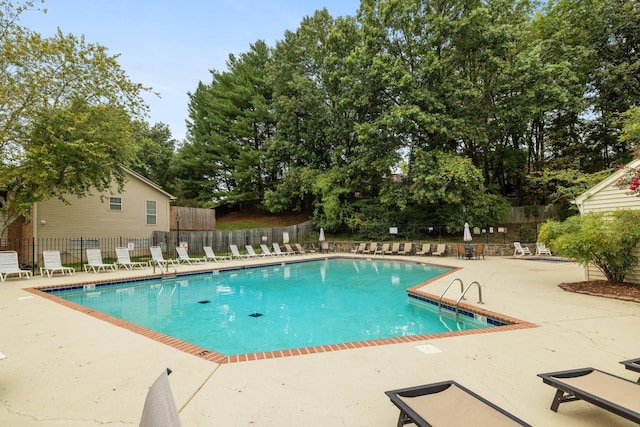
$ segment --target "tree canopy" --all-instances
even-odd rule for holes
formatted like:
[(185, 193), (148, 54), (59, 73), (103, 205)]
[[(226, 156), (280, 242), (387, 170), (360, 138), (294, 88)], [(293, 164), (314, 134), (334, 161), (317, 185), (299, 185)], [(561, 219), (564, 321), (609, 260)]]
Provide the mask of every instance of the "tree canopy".
[(330, 230), (352, 230), (373, 238), (393, 225), (418, 234), (434, 224), (454, 231), (465, 222), (482, 226), (501, 222), (509, 205), (561, 204), (566, 216), (572, 214), (571, 199), (633, 156), (631, 148), (637, 145), (640, 98), (640, 14), (635, 0), (551, 0), (543, 4), (532, 0), (362, 0), (355, 16), (333, 17), (325, 9), (314, 12), (271, 47), (259, 39), (243, 53), (229, 54), (226, 71), (212, 70), (210, 82), (200, 82), (189, 95), (187, 138), (178, 148), (165, 125), (149, 126), (144, 119), (146, 108), (139, 95), (147, 88), (132, 82), (105, 48), (61, 32), (48, 40), (19, 25), (19, 16), (35, 4), (26, 0), (16, 5), (3, 1), (0, 22), (1, 103), (6, 114), (1, 114), (0, 213), (5, 223), (27, 211), (34, 201), (103, 189), (113, 180), (122, 183), (121, 165), (127, 165), (176, 193), (181, 203), (204, 206), (256, 204), (270, 211), (313, 210), (316, 224)]
[(3, 1), (0, 7), (0, 132), (0, 236), (8, 225), (21, 215), (27, 217), (33, 203), (52, 197), (63, 198), (70, 194), (81, 196), (108, 188), (114, 180), (121, 185), (124, 180), (123, 165), (130, 165), (136, 157), (135, 147), (131, 142), (132, 123), (134, 119), (144, 120), (147, 108), (141, 97), (144, 87), (131, 81), (120, 67), (115, 56), (110, 56), (104, 46), (85, 43), (84, 38), (60, 32), (48, 39), (19, 25), (20, 15), (35, 7), (32, 1), (21, 2), (16, 5)]
[[(571, 198), (631, 157), (629, 137), (635, 130), (628, 125), (621, 139), (622, 115), (640, 104), (639, 64), (640, 16), (634, 0), (549, 1), (543, 8), (531, 0), (460, 0), (432, 1), (362, 0), (356, 16), (333, 18), (325, 8), (304, 19), (296, 31), (288, 31), (273, 49), (257, 42), (246, 55), (230, 56), (226, 73), (212, 72), (212, 83), (200, 83), (191, 98), (189, 117), (191, 139), (177, 154), (183, 163), (175, 166), (185, 179), (192, 180), (189, 196), (216, 197), (216, 203), (253, 201), (272, 211), (314, 208), (317, 225), (332, 229), (362, 230), (375, 222), (383, 227), (419, 218), (424, 224), (433, 221), (455, 229), (466, 220), (482, 224), (501, 220), (508, 205), (562, 203), (568, 216)], [(247, 130), (251, 123), (251, 133), (239, 133), (235, 125)]]

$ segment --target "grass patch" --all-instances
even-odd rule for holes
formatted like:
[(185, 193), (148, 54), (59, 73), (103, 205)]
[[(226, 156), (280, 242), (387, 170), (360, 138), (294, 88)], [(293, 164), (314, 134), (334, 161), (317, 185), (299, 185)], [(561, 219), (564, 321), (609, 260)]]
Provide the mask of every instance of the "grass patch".
[(309, 213), (290, 213), (272, 214), (259, 211), (247, 211), (243, 212), (231, 212), (216, 218), (216, 231), (242, 230), (251, 229), (276, 228), (290, 226), (302, 223), (311, 219)]

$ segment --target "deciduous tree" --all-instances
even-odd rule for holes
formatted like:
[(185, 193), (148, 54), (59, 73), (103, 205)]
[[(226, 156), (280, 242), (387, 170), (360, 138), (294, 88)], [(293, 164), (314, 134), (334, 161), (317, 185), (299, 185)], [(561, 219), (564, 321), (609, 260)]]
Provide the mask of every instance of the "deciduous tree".
[(19, 24), (20, 15), (34, 6), (32, 1), (19, 2), (3, 1), (0, 6), (0, 156), (0, 237), (11, 223), (21, 215), (28, 217), (32, 203), (54, 197), (62, 199), (68, 194), (82, 196), (94, 191), (106, 190), (115, 181), (122, 185), (125, 177), (121, 167), (131, 163), (135, 155), (130, 138), (131, 119), (143, 119), (147, 109), (140, 95), (145, 88), (131, 81), (120, 67), (115, 56), (110, 56), (105, 47), (95, 44), (87, 44), (82, 37), (63, 34), (60, 30), (52, 38), (44, 38)]

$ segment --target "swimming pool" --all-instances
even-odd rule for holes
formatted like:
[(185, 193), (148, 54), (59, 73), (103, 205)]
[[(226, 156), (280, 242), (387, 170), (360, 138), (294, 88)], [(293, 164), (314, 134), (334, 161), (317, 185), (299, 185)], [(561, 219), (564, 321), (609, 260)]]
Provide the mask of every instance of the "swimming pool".
[(172, 278), (129, 281), (107, 284), (73, 286), (66, 289), (50, 289), (46, 291), (58, 297), (225, 355), (261, 352), (348, 342), (417, 335), (494, 326), (485, 320), (463, 315), (457, 322), (450, 316), (440, 314), (434, 306), (407, 296), (406, 289), (451, 271), (448, 267), (406, 262), (339, 258), (287, 263), (176, 276)]

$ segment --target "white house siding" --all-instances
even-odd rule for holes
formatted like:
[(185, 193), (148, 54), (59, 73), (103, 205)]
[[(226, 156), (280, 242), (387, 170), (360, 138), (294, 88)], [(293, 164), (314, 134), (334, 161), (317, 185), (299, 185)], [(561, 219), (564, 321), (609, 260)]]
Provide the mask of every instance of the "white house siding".
[[(62, 237), (142, 237), (151, 236), (153, 231), (169, 231), (169, 213), (171, 196), (154, 186), (132, 174), (128, 174), (128, 179), (125, 184), (123, 193), (117, 193), (117, 185), (113, 186), (111, 192), (103, 193), (104, 200), (100, 200), (100, 194), (79, 198), (72, 196), (67, 197), (69, 204), (65, 204), (57, 199), (51, 199), (37, 204), (32, 213), (32, 222), (34, 229), (34, 237), (39, 238)], [(156, 201), (156, 225), (148, 225), (146, 219), (146, 201)], [(109, 210), (109, 200), (110, 196), (122, 198), (122, 211)]]
[[(618, 180), (625, 171), (618, 171), (577, 198), (575, 201), (582, 215), (590, 212), (609, 211), (624, 209), (640, 209), (640, 197), (627, 194), (627, 189), (621, 189), (616, 186)], [(600, 280), (605, 278), (602, 272), (594, 266), (590, 264), (585, 270), (585, 276), (586, 280)], [(625, 280), (631, 282), (640, 283), (640, 265), (627, 275)], [(635, 161), (626, 166), (630, 168), (636, 168), (640, 167), (640, 159)], [(633, 252), (640, 258), (640, 250), (637, 246)]]

